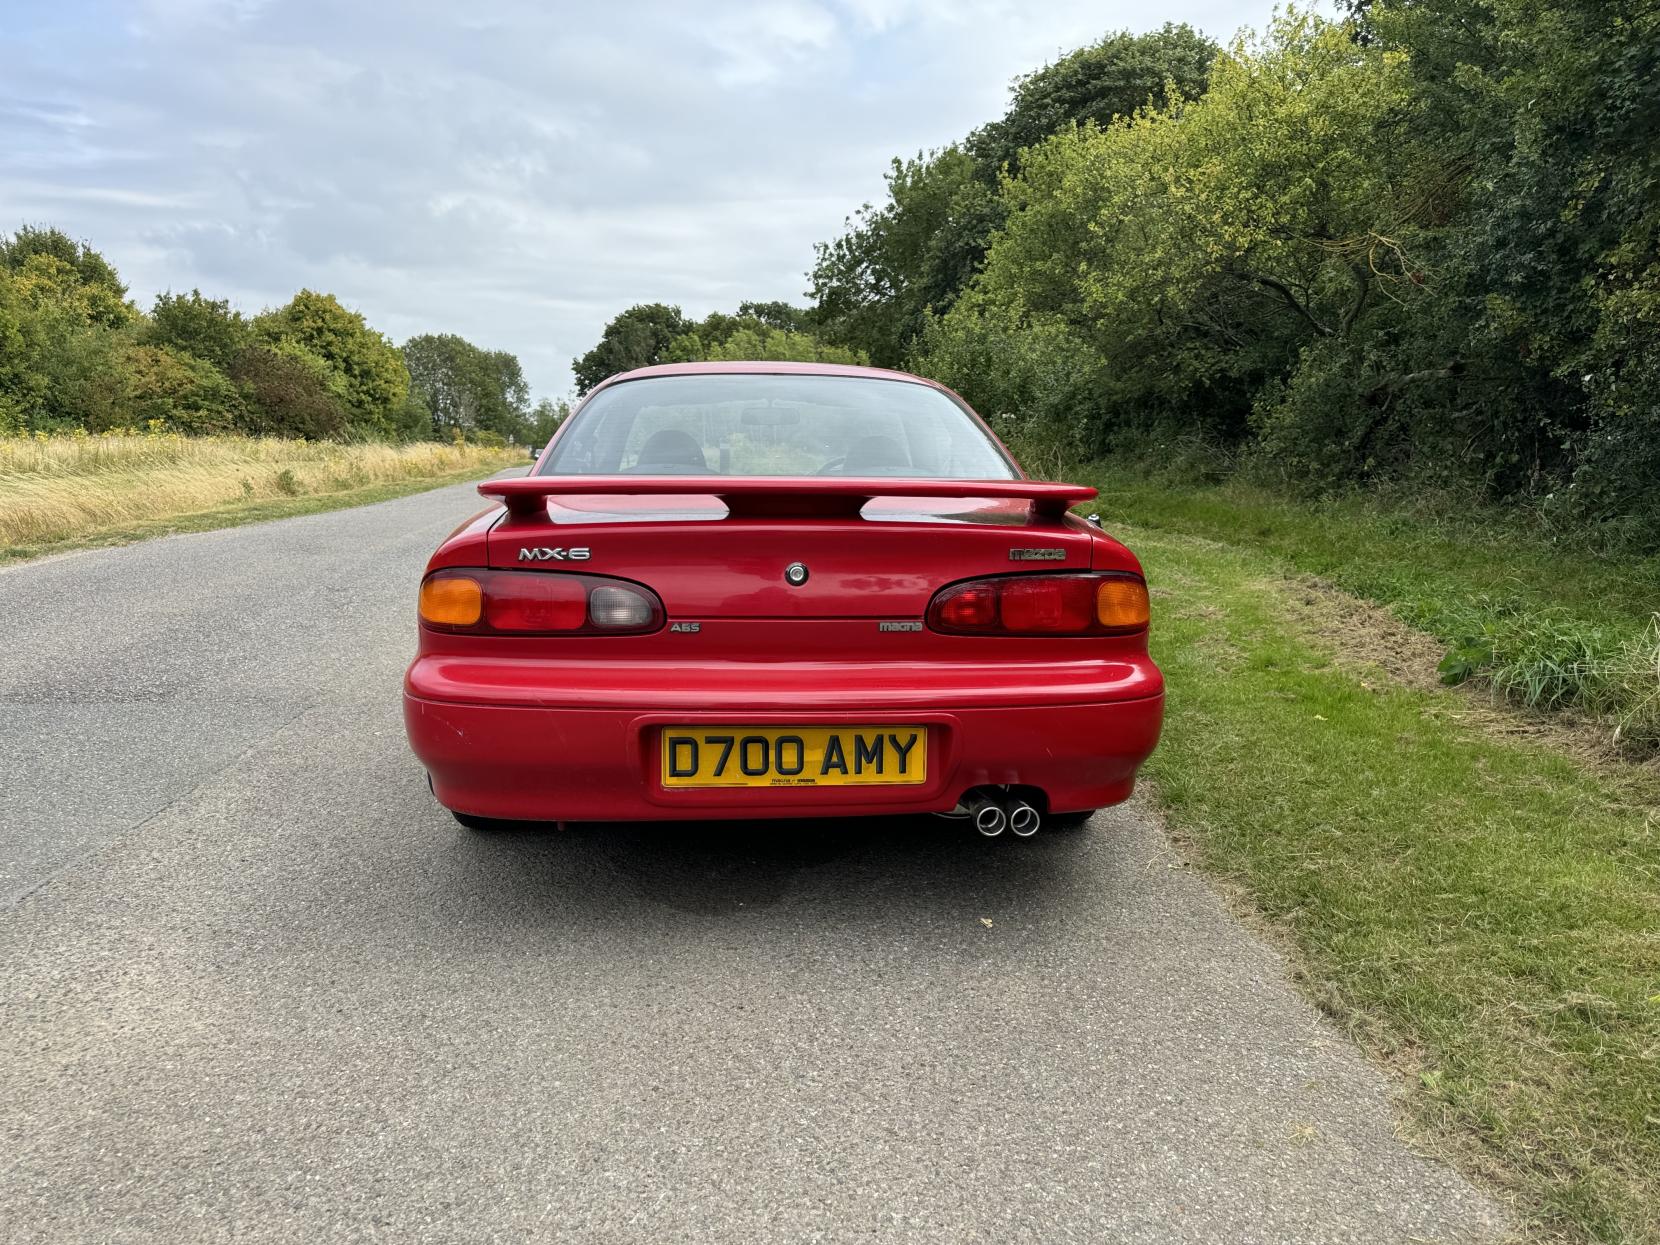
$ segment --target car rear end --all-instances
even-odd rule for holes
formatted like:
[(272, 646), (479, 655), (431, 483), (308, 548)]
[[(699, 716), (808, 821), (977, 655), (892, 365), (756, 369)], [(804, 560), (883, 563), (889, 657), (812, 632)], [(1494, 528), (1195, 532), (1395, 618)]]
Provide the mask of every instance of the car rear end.
[(409, 737), (443, 805), (472, 817), (547, 820), (670, 820), (943, 812), (981, 801), (1027, 802), (1036, 815), (1099, 808), (1125, 799), (1160, 733), (1163, 682), (1147, 651), (1147, 597), (1140, 566), (1125, 547), (1063, 509), (1072, 492), (1020, 480), (965, 482), (893, 478), (697, 478), (551, 475), (489, 486), (510, 508), (459, 533), (435, 555), (423, 584), (419, 649), (405, 682)]

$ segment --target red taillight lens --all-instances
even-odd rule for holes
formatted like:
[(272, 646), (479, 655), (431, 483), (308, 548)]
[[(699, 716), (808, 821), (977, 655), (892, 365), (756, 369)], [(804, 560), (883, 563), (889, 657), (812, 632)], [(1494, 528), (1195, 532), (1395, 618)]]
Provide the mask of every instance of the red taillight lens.
[(423, 581), (420, 613), (423, 624), (438, 630), (470, 634), (531, 635), (578, 634), (638, 634), (658, 630), (664, 621), (664, 609), (655, 594), (643, 586), (597, 576), (552, 572), (547, 573), (469, 570), (436, 570)]
[(1079, 633), (1089, 630), (1094, 620), (1094, 584), (1082, 578), (1044, 576), (1026, 580), (1010, 580), (1000, 588), (999, 601), (1003, 629), (1012, 632), (1055, 633)]
[(969, 584), (950, 590), (935, 602), (935, 608), (938, 621), (953, 630), (978, 630), (996, 627), (998, 615), (998, 595), (994, 584)]
[(486, 585), (484, 619), (490, 630), (517, 632), (567, 632), (581, 630), (587, 621), (588, 587), (578, 578), (552, 574), (542, 575), (520, 574), (496, 576)]
[(1148, 625), (1147, 594), (1143, 580), (1124, 571), (1092, 574), (1018, 575), (959, 583), (942, 590), (929, 607), (928, 622), (931, 629), (950, 634), (985, 635), (1103, 635), (1126, 634), (1141, 630)]

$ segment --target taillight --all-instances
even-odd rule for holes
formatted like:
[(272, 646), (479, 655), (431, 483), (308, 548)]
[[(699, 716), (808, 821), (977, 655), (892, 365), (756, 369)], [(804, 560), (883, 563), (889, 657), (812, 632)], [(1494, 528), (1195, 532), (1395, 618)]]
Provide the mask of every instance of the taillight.
[(1005, 576), (955, 584), (938, 592), (928, 609), (928, 626), (941, 633), (970, 635), (1108, 635), (1133, 633), (1148, 626), (1149, 604), (1145, 582), (1138, 576), (1125, 572)]
[(551, 572), (525, 572), (472, 569), (444, 569), (433, 572), (421, 583), (420, 616), (422, 623), (439, 630), (470, 634), (527, 635), (582, 634), (639, 634), (660, 629), (665, 615), (659, 598), (643, 586), (597, 576)]

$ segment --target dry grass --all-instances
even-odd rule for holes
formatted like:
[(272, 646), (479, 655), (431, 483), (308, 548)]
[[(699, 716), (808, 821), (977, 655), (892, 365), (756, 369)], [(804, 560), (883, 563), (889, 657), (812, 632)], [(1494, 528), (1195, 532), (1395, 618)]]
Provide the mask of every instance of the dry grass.
[(521, 460), (519, 454), (470, 446), (317, 443), (268, 438), (111, 435), (90, 437), (0, 438), (0, 549), (43, 546), (154, 519), (190, 515), (243, 503), (342, 493), (386, 484), (492, 470)]

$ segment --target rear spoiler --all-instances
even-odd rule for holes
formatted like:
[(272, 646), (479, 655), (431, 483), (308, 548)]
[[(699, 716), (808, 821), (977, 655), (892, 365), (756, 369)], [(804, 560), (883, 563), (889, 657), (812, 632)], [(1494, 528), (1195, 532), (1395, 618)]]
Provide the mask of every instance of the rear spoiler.
[(715, 496), (727, 506), (730, 516), (801, 517), (847, 517), (856, 515), (875, 497), (974, 498), (1026, 500), (1035, 517), (1057, 521), (1072, 505), (1095, 498), (1098, 490), (1087, 486), (1019, 480), (957, 480), (900, 478), (557, 475), (490, 480), (477, 486), (481, 495), (504, 502), (512, 518), (526, 519), (546, 516), (546, 499), (556, 496)]

